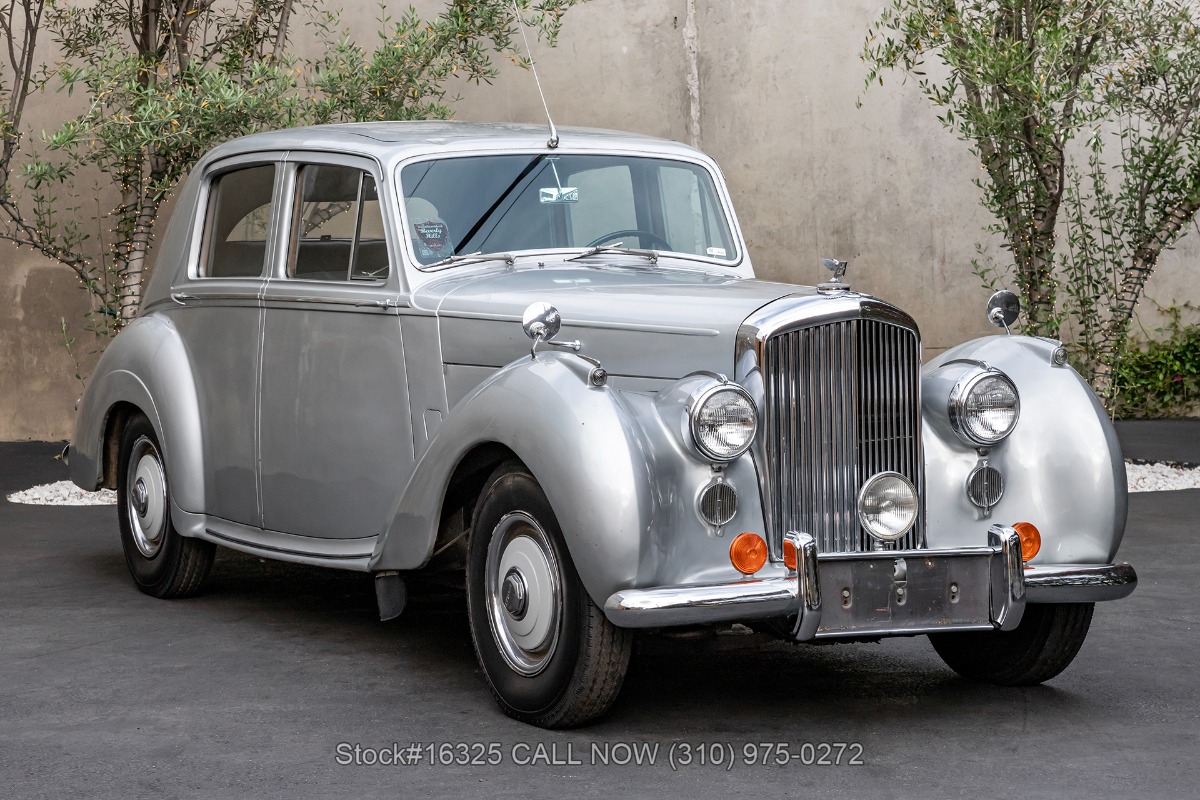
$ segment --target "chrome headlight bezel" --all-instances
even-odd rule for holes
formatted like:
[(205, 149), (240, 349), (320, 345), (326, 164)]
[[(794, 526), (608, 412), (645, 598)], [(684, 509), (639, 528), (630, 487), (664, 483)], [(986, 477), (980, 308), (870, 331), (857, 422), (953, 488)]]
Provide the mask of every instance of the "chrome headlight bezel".
[[(1020, 418), (1020, 394), (1014, 381), (1003, 371), (991, 366), (981, 366), (967, 372), (955, 384), (948, 399), (948, 416), (952, 430), (963, 442), (973, 447), (992, 447), (1003, 441), (1015, 430)], [(968, 402), (974, 391), (986, 380), (999, 380), (1007, 384), (1013, 395), (1013, 419), (1007, 430), (995, 436), (989, 437), (973, 429), (969, 419)]]
[[(688, 422), (687, 427), (691, 445), (697, 454), (703, 458), (718, 463), (729, 463), (741, 457), (750, 449), (758, 433), (759, 409), (749, 392), (739, 384), (732, 382), (713, 382), (694, 391), (688, 399), (686, 406)], [(724, 453), (718, 452), (706, 445), (698, 430), (700, 423), (701, 412), (707, 403), (722, 392), (731, 392), (743, 399), (749, 409), (752, 422), (752, 430), (745, 443), (734, 451)]]

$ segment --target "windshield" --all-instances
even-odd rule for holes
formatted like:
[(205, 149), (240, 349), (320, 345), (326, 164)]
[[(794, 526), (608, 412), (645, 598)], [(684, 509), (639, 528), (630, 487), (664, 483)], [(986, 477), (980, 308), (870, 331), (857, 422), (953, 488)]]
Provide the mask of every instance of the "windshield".
[(686, 162), (641, 157), (543, 154), (457, 157), (407, 164), (400, 173), (413, 250), (420, 264), (432, 264), (455, 255), (618, 245), (733, 263), (739, 256), (710, 174), (703, 167)]

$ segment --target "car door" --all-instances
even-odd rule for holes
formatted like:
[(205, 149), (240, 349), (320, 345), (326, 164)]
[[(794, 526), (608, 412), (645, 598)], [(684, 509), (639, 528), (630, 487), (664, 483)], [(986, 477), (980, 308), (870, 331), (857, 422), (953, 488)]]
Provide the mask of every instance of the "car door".
[(188, 350), (197, 386), (206, 472), (204, 509), (188, 509), (249, 526), (261, 526), (258, 479), (257, 415), (263, 312), (261, 296), (268, 264), (272, 264), (276, 217), (272, 201), (280, 171), (278, 160), (283, 154), (262, 154), (223, 161), (210, 172), (199, 207), (204, 213), (197, 260), (185, 280), (173, 287), (172, 298), (177, 305), (171, 316)]
[[(264, 330), (261, 390), (263, 411), (259, 428), (264, 527), (270, 531), (328, 540), (361, 540), (363, 554), (371, 552), (370, 540), (388, 528), (394, 500), (412, 472), (414, 453), (399, 313), (400, 276), (395, 248), (389, 240), (379, 189), (380, 171), (373, 162), (334, 155), (306, 154), (288, 165), (284, 193), (288, 200), (283, 264), (264, 287)], [(358, 553), (345, 541), (337, 549), (342, 555)]]

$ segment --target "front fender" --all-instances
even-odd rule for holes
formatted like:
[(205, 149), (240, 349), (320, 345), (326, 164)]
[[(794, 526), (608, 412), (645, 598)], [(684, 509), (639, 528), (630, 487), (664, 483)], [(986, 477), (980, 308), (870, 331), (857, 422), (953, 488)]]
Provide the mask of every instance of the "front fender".
[[(963, 547), (986, 543), (988, 524), (1027, 521), (1037, 525), (1042, 535), (1042, 548), (1031, 564), (1080, 564), (1112, 562), (1123, 536), (1127, 511), (1127, 489), (1124, 463), (1114, 429), (1104, 409), (1082, 377), (1070, 366), (1056, 366), (1052, 360), (1059, 343), (1039, 338), (1001, 335), (977, 339), (952, 348), (931, 361), (923, 370), (923, 441), (926, 464), (926, 503), (929, 547)], [(957, 361), (982, 361), (1005, 372), (1014, 381), (1020, 396), (1020, 417), (1012, 434), (984, 456), (1004, 476), (1004, 494), (988, 518), (966, 499), (965, 486), (968, 474), (980, 463), (981, 454), (957, 438), (949, 426), (946, 385), (937, 374)]]
[(653, 513), (651, 470), (635, 415), (629, 412), (621, 393), (608, 386), (593, 387), (588, 380), (593, 364), (574, 354), (541, 353), (536, 360), (521, 359), (503, 368), (469, 394), (439, 428), (402, 493), (391, 525), (377, 546), (369, 567), (373, 570), (411, 570), (423, 566), (432, 555), (444, 494), (455, 468), (471, 449), (483, 443), (500, 443), (516, 453), (540, 483), (555, 511), (579, 574), (590, 595), (604, 599), (618, 587), (632, 585), (644, 563)]
[(174, 325), (162, 315), (152, 314), (134, 320), (114, 339), (97, 364), (81, 402), (71, 449), (70, 476), (74, 483), (86, 490), (95, 490), (103, 480), (104, 438), (110, 416), (118, 404), (127, 403), (137, 407), (149, 420), (159, 440), (172, 484), (172, 499), (178, 509), (194, 512), (202, 512), (205, 486), (202, 459), (200, 417), (193, 375), (185, 347)]

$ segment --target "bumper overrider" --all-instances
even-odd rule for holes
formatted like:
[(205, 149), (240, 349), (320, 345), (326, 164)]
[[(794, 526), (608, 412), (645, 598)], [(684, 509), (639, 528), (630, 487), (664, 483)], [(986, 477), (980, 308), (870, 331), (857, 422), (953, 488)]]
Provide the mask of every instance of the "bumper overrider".
[(878, 551), (817, 556), (815, 540), (805, 533), (786, 534), (797, 550), (797, 569), (784, 577), (713, 585), (633, 589), (616, 592), (605, 603), (605, 613), (614, 624), (628, 628), (654, 628), (772, 618), (793, 618), (792, 637), (799, 641), (844, 637), (869, 637), (972, 630), (1013, 630), (1019, 623), (1027, 603), (1079, 603), (1121, 599), (1132, 593), (1138, 581), (1134, 568), (1128, 564), (1023, 566), (1018, 532), (996, 524), (989, 529), (989, 546), (954, 550)]

